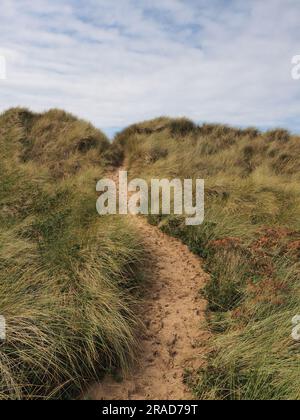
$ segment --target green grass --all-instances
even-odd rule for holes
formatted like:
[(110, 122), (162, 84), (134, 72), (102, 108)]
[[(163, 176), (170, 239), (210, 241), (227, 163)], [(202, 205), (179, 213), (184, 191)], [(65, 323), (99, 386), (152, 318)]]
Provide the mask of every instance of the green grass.
[(300, 172), (300, 138), (280, 129), (262, 133), (254, 128), (244, 130), (218, 125), (196, 126), (185, 119), (172, 120), (165, 117), (132, 126), (116, 136), (114, 148), (121, 147), (132, 177), (157, 178), (204, 178), (206, 182), (206, 207), (205, 222), (199, 227), (185, 226), (184, 218), (176, 216), (149, 216), (149, 222), (158, 225), (163, 231), (180, 239), (189, 246), (192, 251), (204, 258), (204, 267), (211, 275), (202, 293), (208, 301), (207, 319), (212, 332), (211, 351), (207, 358), (206, 366), (189, 380), (195, 394), (200, 399), (261, 400), (276, 399), (300, 399), (299, 385), (300, 369), (300, 346), (291, 339), (292, 318), (300, 312), (299, 282), (300, 278), (300, 196), (299, 192)]
[[(139, 323), (134, 311), (141, 277), (139, 269), (143, 256), (141, 244), (134, 230), (122, 219), (116, 216), (101, 218), (96, 211), (96, 181), (104, 174), (107, 159), (103, 156), (108, 143), (104, 135), (86, 123), (60, 111), (51, 111), (42, 115), (31, 114), (28, 110), (11, 110), (0, 116), (0, 144), (1, 148), (0, 175), (0, 314), (7, 319), (7, 339), (0, 344), (0, 399), (37, 399), (68, 398), (77, 396), (93, 381), (99, 380), (107, 370), (119, 367), (125, 372), (134, 361), (138, 347), (136, 333)], [(78, 148), (78, 144), (87, 144), (90, 140), (89, 147)]]

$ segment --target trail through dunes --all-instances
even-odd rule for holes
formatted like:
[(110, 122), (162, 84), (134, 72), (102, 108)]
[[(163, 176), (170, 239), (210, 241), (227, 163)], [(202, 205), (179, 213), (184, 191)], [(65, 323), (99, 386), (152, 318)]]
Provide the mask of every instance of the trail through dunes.
[[(201, 266), (201, 260), (189, 251), (187, 247), (179, 241), (164, 234), (156, 227), (149, 225), (144, 217), (136, 216), (129, 216), (142, 235), (147, 254), (147, 263), (145, 267), (147, 286), (140, 308), (139, 315), (145, 326), (144, 330), (140, 334), (140, 348), (138, 364), (134, 370), (121, 382), (117, 382), (111, 377), (105, 378), (103, 382), (94, 386), (89, 395), (92, 399), (101, 400), (159, 400), (184, 400), (193, 398), (184, 380), (185, 372), (192, 371), (199, 368), (203, 363), (203, 355), (208, 335), (205, 325), (205, 315), (206, 303), (201, 297), (199, 292), (204, 285), (207, 277)], [(113, 178), (117, 181), (117, 173)]]

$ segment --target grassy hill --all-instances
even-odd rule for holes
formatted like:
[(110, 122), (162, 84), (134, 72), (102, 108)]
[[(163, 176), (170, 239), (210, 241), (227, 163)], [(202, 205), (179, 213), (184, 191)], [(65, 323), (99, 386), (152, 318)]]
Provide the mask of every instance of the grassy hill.
[(137, 320), (133, 311), (135, 296), (134, 290), (139, 280), (138, 268), (143, 255), (140, 241), (125, 220), (117, 217), (99, 218), (95, 208), (97, 196), (95, 190), (96, 181), (101, 178), (106, 168), (109, 143), (104, 135), (89, 124), (59, 110), (53, 110), (43, 114), (34, 114), (24, 109), (11, 109), (0, 116), (0, 314), (7, 319), (7, 339), (0, 343), (0, 399), (63, 398), (81, 392), (90, 381), (101, 377), (104, 371), (119, 366), (125, 371), (133, 359), (137, 348), (135, 333)]
[(204, 224), (198, 227), (186, 227), (182, 216), (149, 216), (150, 223), (156, 224), (165, 232), (181, 239), (194, 252), (205, 258), (205, 267), (211, 276), (204, 293), (209, 303), (207, 316), (213, 335), (211, 350), (204, 369), (188, 378), (196, 396), (201, 399), (300, 399), (300, 346), (291, 339), (292, 318), (300, 312), (300, 196), (299, 192), (300, 172), (300, 138), (280, 129), (263, 133), (254, 128), (242, 130), (219, 125), (208, 125), (198, 126), (186, 119), (160, 118), (131, 126), (116, 136), (112, 149), (115, 162), (125, 158), (132, 177), (204, 178), (206, 182), (206, 214)]
[(185, 376), (198, 399), (300, 399), (300, 347), (291, 337), (293, 316), (300, 314), (300, 170), (300, 138), (280, 129), (264, 133), (252, 128), (243, 130), (217, 125), (198, 126), (186, 119), (161, 118), (133, 125), (117, 135), (111, 146), (104, 134), (88, 123), (57, 109), (38, 115), (17, 107), (0, 115), (0, 314), (7, 320), (7, 339), (0, 343), (0, 399), (66, 398), (82, 392), (88, 384), (118, 367), (125, 372), (135, 359), (138, 345), (135, 334), (139, 322), (134, 311), (144, 255), (140, 238), (123, 216), (100, 217), (95, 210), (96, 198), (95, 185), (112, 164), (117, 166), (125, 160), (132, 177), (204, 178), (206, 182), (206, 213), (204, 225), (186, 227), (183, 216), (149, 216), (149, 222), (186, 243), (193, 252), (203, 257), (210, 279), (203, 293), (208, 302), (207, 318), (213, 336), (205, 366), (201, 371)]

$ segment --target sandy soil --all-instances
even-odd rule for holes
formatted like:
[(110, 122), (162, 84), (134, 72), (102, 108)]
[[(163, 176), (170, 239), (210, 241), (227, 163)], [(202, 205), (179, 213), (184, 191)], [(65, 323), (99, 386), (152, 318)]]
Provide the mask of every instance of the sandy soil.
[(187, 247), (179, 241), (164, 234), (156, 227), (149, 225), (145, 218), (137, 216), (127, 216), (132, 218), (135, 225), (141, 232), (148, 255), (148, 262), (145, 267), (145, 274), (149, 283), (139, 314), (145, 325), (145, 331), (140, 335), (141, 348), (138, 366), (121, 382), (115, 382), (113, 378), (108, 377), (101, 383), (94, 386), (90, 394), (91, 399), (102, 400), (173, 400), (177, 399), (181, 400), (192, 399), (192, 395), (184, 382), (184, 375), (187, 370), (198, 369), (203, 363), (203, 355), (208, 337), (205, 321), (206, 302), (199, 296), (200, 289), (204, 286), (207, 276), (201, 266), (201, 260), (189, 251)]

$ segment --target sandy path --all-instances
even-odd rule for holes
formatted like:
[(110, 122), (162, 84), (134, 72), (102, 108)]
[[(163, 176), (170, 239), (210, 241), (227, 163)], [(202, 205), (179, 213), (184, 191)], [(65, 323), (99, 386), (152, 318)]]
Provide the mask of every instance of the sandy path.
[(141, 349), (138, 367), (119, 384), (109, 377), (92, 389), (91, 398), (98, 400), (137, 400), (141, 399), (150, 400), (172, 400), (176, 399), (183, 400), (193, 398), (184, 381), (184, 374), (186, 370), (193, 370), (199, 368), (203, 362), (204, 345), (208, 337), (205, 325), (205, 314), (206, 302), (198, 295), (207, 278), (201, 266), (201, 260), (189, 251), (187, 247), (179, 241), (164, 234), (156, 227), (149, 225), (144, 217), (130, 216), (142, 235), (148, 256), (148, 263), (145, 267), (145, 274), (149, 283), (139, 314), (145, 325), (145, 331), (141, 336)]

